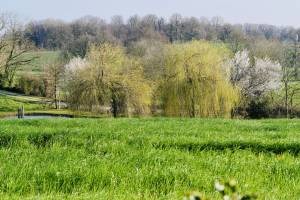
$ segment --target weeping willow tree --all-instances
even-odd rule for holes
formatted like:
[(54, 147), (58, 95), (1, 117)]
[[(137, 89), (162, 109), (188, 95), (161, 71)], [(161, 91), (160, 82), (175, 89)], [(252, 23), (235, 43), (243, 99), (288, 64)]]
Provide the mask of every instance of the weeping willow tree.
[(127, 57), (122, 48), (105, 43), (98, 46), (92, 46), (87, 55), (85, 60), (78, 58), (71, 60), (67, 67), (68, 74), (67, 75), (66, 88), (69, 102), (75, 109), (93, 110), (96, 108), (109, 108), (109, 109), (114, 117), (120, 116), (143, 115), (148, 113), (151, 102), (151, 89), (144, 78), (142, 66), (138, 60)]
[(193, 42), (182, 44), (175, 44), (167, 46), (165, 51), (164, 70), (164, 77), (160, 88), (162, 107), (166, 116), (199, 117), (225, 117), (230, 116), (231, 111), (238, 99), (238, 90), (233, 87), (229, 80), (229, 74), (226, 72), (225, 61), (229, 54), (228, 50), (222, 45), (215, 45), (208, 42), (200, 41), (193, 41)]

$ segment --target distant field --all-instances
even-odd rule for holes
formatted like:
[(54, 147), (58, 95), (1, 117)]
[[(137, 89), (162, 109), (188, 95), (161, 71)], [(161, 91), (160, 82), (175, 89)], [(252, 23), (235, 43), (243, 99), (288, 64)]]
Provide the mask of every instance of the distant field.
[(43, 71), (43, 67), (48, 64), (55, 61), (55, 60), (59, 58), (60, 52), (58, 51), (37, 51), (35, 52), (31, 52), (24, 55), (26, 57), (36, 57), (36, 59), (29, 65), (23, 66), (20, 70), (19, 68), (18, 74), (29, 73), (37, 75)]
[(253, 121), (210, 119), (180, 119), (152, 118), (148, 119), (62, 119), (36, 120), (0, 120), (0, 196), (4, 199), (115, 199), (181, 199), (185, 192), (197, 190), (205, 193), (208, 197), (215, 199), (218, 195), (214, 190), (212, 185), (216, 179), (226, 180), (232, 178), (238, 179), (242, 192), (258, 193), (259, 199), (299, 199), (300, 195), (300, 140), (300, 120), (265, 120)]
[(78, 117), (89, 117), (94, 118), (105, 117), (104, 115), (100, 115), (97, 113), (74, 111), (73, 111), (65, 107), (67, 105), (62, 102), (60, 110), (56, 110), (54, 105), (51, 99), (43, 97), (32, 96), (28, 96), (16, 93), (0, 90), (0, 119), (6, 117), (15, 116), (17, 112), (18, 108), (24, 106), (25, 110), (25, 114), (33, 114), (37, 115), (41, 114), (48, 115), (58, 115)]
[[(0, 90), (0, 114), (1, 116), (1, 112), (16, 112), (19, 107), (24, 106), (26, 111), (41, 110), (46, 108), (47, 107), (45, 104), (39, 103), (37, 99), (29, 98), (28, 96), (28, 100), (26, 97), (19, 96), (21, 97), (13, 97), (2, 94)], [(42, 98), (39, 99), (42, 101)]]

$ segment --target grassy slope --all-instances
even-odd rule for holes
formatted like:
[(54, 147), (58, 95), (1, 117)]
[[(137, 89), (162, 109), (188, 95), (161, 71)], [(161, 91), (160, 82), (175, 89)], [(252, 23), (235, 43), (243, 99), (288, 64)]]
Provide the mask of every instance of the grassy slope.
[(16, 112), (19, 107), (23, 105), (25, 107), (25, 111), (42, 110), (46, 108), (46, 105), (41, 104), (39, 103), (35, 103), (31, 101), (21, 97), (17, 98), (18, 97), (11, 97), (0, 93), (0, 112)]
[(19, 68), (18, 74), (22, 74), (27, 73), (34, 75), (38, 75), (43, 71), (43, 67), (46, 65), (55, 61), (59, 58), (60, 54), (60, 52), (58, 51), (38, 51), (34, 52), (31, 52), (24, 55), (26, 57), (38, 57), (29, 65), (23, 66), (20, 70)]
[[(50, 100), (46, 98), (41, 97), (27, 96), (15, 93), (8, 92), (1, 90), (0, 91), (0, 118), (9, 116), (16, 115), (17, 111), (19, 107), (24, 106), (25, 112), (26, 113), (37, 113), (52, 114), (75, 115), (77, 114), (68, 110), (56, 110), (54, 109), (54, 105), (50, 104), (49, 105)], [(77, 115), (81, 115), (80, 113)]]
[(74, 111), (67, 109), (55, 110), (53, 104), (51, 104), (51, 100), (43, 97), (29, 96), (27, 96), (15, 93), (0, 90), (0, 118), (6, 117), (9, 116), (16, 115), (17, 111), (19, 107), (24, 106), (25, 110), (25, 114), (35, 114), (33, 113), (39, 114), (62, 115), (67, 115), (77, 117), (88, 117), (93, 118), (106, 117), (104, 116), (96, 113), (84, 112)]
[(203, 191), (210, 197), (215, 198), (217, 194), (213, 190), (212, 184), (217, 179), (223, 179), (236, 178), (240, 183), (242, 192), (256, 192), (261, 199), (297, 199), (300, 195), (300, 158), (298, 154), (300, 150), (299, 134), (300, 130), (300, 120), (272, 120), (248, 121), (213, 119), (209, 120), (199, 119), (170, 119), (158, 118), (156, 119), (101, 119), (96, 120), (80, 119), (20, 120), (0, 120), (0, 192), (4, 198), (37, 197), (41, 199), (113, 199), (182, 199), (184, 192), (195, 190)]

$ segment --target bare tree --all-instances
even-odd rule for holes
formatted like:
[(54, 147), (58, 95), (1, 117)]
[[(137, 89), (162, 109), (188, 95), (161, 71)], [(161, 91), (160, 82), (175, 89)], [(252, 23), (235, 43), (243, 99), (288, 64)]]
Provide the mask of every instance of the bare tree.
[(3, 14), (0, 19), (0, 33), (1, 31), (0, 40), (0, 85), (5, 86), (12, 87), (15, 76), (17, 70), (23, 66), (31, 63), (36, 57), (32, 56), (28, 56), (27, 54), (30, 50), (31, 45), (24, 39), (22, 31), (22, 26), (14, 15), (8, 14)]
[(60, 95), (62, 80), (64, 72), (65, 71), (64, 64), (62, 61), (57, 61), (59, 62), (52, 63), (46, 66), (44, 70), (45, 77), (46, 83), (46, 90), (47, 96), (53, 98), (55, 106), (56, 109), (60, 109)]

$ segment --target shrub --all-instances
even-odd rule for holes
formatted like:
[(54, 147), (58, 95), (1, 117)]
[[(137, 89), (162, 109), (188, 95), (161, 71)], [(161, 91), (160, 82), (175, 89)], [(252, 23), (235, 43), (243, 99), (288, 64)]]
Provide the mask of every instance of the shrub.
[(22, 75), (19, 80), (18, 84), (17, 88), (18, 87), (21, 92), (27, 95), (44, 96), (45, 96), (45, 85), (43, 79), (42, 79), (39, 77), (27, 75)]
[(247, 108), (246, 109), (247, 114), (249, 118), (256, 119), (266, 118), (269, 117), (270, 111), (267, 101), (258, 101), (252, 100), (249, 104)]

